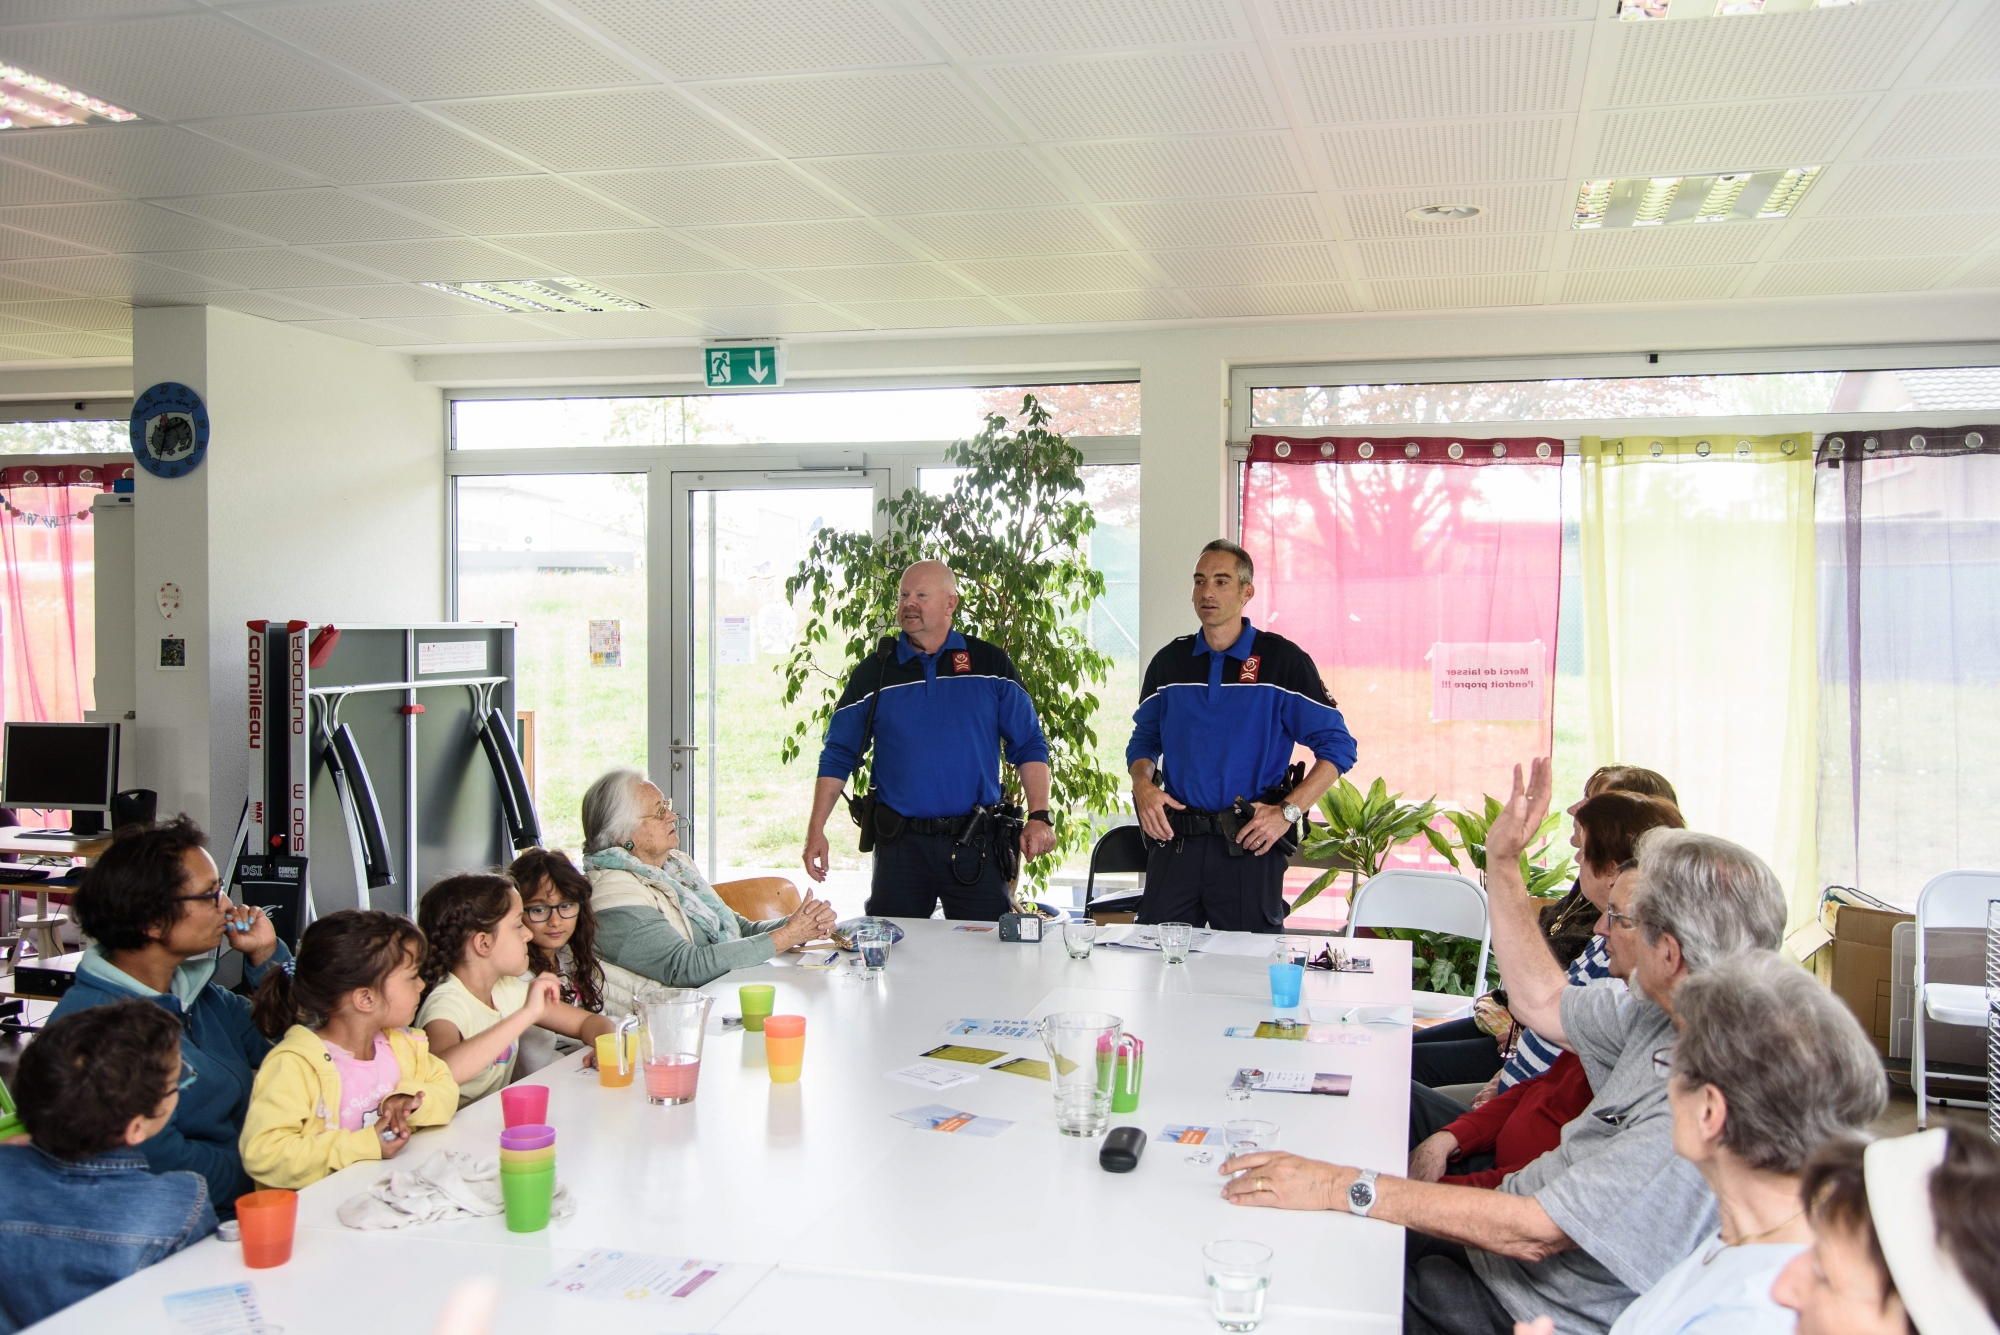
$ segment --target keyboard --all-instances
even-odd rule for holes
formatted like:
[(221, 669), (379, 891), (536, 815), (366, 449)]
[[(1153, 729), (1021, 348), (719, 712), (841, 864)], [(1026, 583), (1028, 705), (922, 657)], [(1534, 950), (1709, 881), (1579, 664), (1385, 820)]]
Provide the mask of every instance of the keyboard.
[(47, 878), (46, 869), (0, 864), (0, 885), (15, 885), (46, 882)]

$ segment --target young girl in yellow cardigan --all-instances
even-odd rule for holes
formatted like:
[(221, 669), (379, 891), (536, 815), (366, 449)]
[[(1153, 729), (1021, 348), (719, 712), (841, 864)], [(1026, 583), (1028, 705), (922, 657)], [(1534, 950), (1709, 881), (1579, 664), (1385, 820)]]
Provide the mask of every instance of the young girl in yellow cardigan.
[(263, 1034), (277, 1041), (257, 1073), (239, 1146), (246, 1172), (261, 1186), (298, 1190), (356, 1161), (392, 1159), (408, 1143), (412, 1128), (449, 1123), (458, 1105), (458, 1086), (446, 1064), (431, 1053), (423, 1033), (411, 1029), (421, 995), (420, 968), (427, 948), (423, 935), (409, 919), (379, 910), (340, 910), (317, 920), (304, 932), (293, 971), (272, 969), (257, 988), (252, 1017)]

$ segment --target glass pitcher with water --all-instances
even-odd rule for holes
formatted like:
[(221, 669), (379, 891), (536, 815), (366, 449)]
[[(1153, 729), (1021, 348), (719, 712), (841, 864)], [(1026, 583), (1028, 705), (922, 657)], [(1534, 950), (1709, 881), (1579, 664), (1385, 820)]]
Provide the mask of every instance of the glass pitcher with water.
[(1122, 1017), (1103, 1012), (1059, 1012), (1046, 1017), (1039, 1026), (1050, 1060), (1058, 1128), (1063, 1134), (1080, 1137), (1094, 1137), (1105, 1132), (1112, 1104), (1114, 1068), (1121, 1045)]
[(684, 1104), (692, 1101), (696, 1095), (707, 1017), (714, 999), (692, 989), (655, 987), (644, 990), (634, 999), (635, 1013), (619, 1024), (619, 1054), (622, 1063), (625, 1046), (624, 1033), (637, 1030), (640, 1065), (648, 1099), (653, 1104)]

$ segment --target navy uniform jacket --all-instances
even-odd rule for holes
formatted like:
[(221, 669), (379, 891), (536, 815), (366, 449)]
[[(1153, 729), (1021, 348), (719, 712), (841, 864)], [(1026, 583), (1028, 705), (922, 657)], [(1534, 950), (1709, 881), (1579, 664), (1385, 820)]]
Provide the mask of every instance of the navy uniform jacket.
[(1347, 773), (1357, 758), (1357, 746), (1310, 656), (1292, 641), (1257, 629), (1245, 618), (1239, 639), (1224, 653), (1214, 653), (1200, 633), (1177, 638), (1161, 649), (1148, 665), (1126, 755), (1128, 767), (1142, 757), (1156, 762), (1167, 794), (1197, 811), (1229, 809), (1239, 796), (1256, 802), (1266, 790), (1282, 781), (1297, 742)]
[(1006, 740), (1008, 763), (1047, 762), (1049, 753), (1035, 710), (1010, 659), (998, 646), (951, 631), (936, 655), (921, 654), (905, 634), (898, 636), (892, 660), (885, 664), (880, 653), (873, 654), (852, 673), (827, 730), (818, 768), (819, 777), (847, 780), (860, 763), (870, 694), (882, 684), (874, 723), (873, 783), (881, 800), (897, 813), (914, 818), (957, 817), (1000, 800), (1000, 741)]

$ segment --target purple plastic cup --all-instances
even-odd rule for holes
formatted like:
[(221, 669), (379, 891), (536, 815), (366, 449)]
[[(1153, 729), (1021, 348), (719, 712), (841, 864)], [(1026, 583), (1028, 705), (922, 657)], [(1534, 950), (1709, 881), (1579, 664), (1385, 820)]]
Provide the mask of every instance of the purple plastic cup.
[(500, 1137), (502, 1147), (512, 1150), (531, 1150), (544, 1148), (554, 1144), (556, 1137), (556, 1128), (546, 1125), (528, 1125), (504, 1129)]

